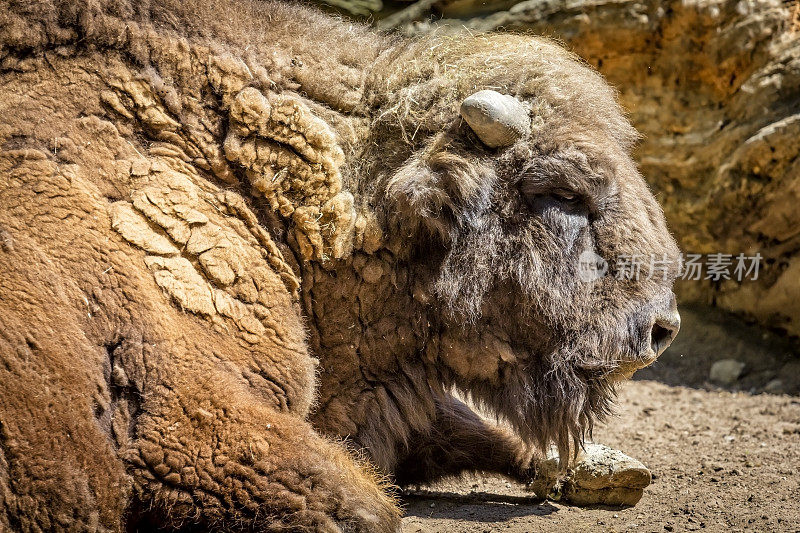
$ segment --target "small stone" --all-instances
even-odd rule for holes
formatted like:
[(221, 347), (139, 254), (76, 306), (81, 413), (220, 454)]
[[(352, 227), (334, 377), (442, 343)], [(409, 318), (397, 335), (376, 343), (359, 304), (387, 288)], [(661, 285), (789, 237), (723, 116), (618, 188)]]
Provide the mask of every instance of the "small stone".
[(709, 376), (710, 381), (724, 385), (732, 385), (739, 379), (745, 367), (745, 364), (739, 361), (732, 359), (724, 359), (714, 363), (711, 368)]
[(765, 393), (772, 394), (784, 394), (785, 390), (782, 380), (778, 379), (773, 379), (766, 384), (763, 390)]
[(777, 373), (777, 379), (781, 379), (785, 386), (789, 383), (794, 383), (794, 381), (800, 374), (800, 361), (798, 358), (794, 358), (794, 359), (784, 364), (781, 368)]

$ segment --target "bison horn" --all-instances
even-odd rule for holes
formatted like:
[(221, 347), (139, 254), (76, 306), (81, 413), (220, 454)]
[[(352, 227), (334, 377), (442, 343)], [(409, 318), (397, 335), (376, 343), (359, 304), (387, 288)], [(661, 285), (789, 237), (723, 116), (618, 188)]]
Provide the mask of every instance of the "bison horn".
[(483, 143), (492, 148), (504, 147), (512, 145), (520, 138), (527, 137), (530, 133), (530, 119), (528, 110), (524, 104), (514, 97), (491, 90), (482, 90), (471, 95), (462, 102), (460, 110), (461, 115), (473, 131)]

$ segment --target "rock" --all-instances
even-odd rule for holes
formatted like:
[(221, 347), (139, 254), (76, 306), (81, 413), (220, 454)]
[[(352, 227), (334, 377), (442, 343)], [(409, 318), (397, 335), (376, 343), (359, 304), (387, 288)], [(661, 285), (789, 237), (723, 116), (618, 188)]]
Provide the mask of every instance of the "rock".
[(782, 381), (786, 393), (793, 394), (797, 394), (800, 389), (800, 358), (796, 358), (785, 363), (779, 371), (776, 377)]
[(771, 394), (781, 394), (785, 393), (785, 389), (782, 380), (778, 379), (773, 379), (766, 384), (763, 390), (763, 392)]
[(745, 367), (745, 364), (739, 361), (732, 359), (724, 359), (716, 362), (712, 365), (709, 375), (709, 380), (715, 383), (723, 385), (732, 385), (736, 383), (741, 375)]

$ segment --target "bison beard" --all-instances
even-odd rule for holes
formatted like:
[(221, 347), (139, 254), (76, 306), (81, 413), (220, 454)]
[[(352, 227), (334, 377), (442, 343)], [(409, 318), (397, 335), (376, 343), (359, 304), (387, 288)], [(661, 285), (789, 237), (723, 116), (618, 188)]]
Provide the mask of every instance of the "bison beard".
[[(500, 386), (480, 380), (453, 379), (453, 384), (485, 411), (494, 414), (510, 423), (524, 440), (545, 451), (552, 443), (557, 446), (561, 462), (565, 465), (571, 452), (576, 456), (585, 438), (591, 435), (593, 425), (609, 414), (614, 396), (614, 382), (607, 378), (616, 368), (615, 353), (603, 353), (607, 346), (623, 346), (623, 339), (606, 339), (603, 345), (592, 328), (582, 331), (558, 327), (562, 323), (569, 323), (575, 310), (563, 301), (549, 300), (547, 296), (558, 286), (571, 295), (580, 287), (567, 287), (578, 277), (574, 271), (570, 277), (552, 265), (577, 265), (577, 258), (557, 246), (549, 247), (550, 254), (541, 258), (542, 239), (526, 233), (506, 234), (495, 219), (471, 223), (466, 221), (448, 237), (451, 245), (434, 284), (436, 294), (443, 304), (447, 318), (468, 328), (481, 328), (481, 317), (488, 315), (496, 316), (508, 313), (512, 320), (533, 330), (537, 343), (523, 347), (530, 355), (523, 365), (508, 368)], [(550, 317), (547, 323), (537, 322), (535, 317)], [(531, 333), (518, 332), (523, 339), (531, 337)], [(542, 282), (549, 288), (546, 292), (541, 286)], [(502, 310), (493, 313), (495, 306)]]
[[(658, 206), (629, 155), (636, 137), (606, 83), (574, 56), (545, 39), (516, 35), (438, 35), (412, 40), (378, 34), (300, 6), (250, 0), (128, 2), (124, 0), (40, 1), (7, 5), (0, 12), (0, 296), (0, 530), (134, 530), (154, 523), (166, 529), (397, 531), (401, 519), (389, 482), (421, 482), (482, 468), (526, 482), (537, 475), (542, 452), (555, 443), (565, 467), (597, 421), (608, 414), (616, 380), (653, 361), (679, 327), (670, 288), (677, 269), (633, 281), (610, 275), (587, 284), (577, 277), (578, 258), (586, 250), (608, 260), (633, 254), (677, 259), (678, 252)], [(450, 394), (456, 388), (514, 428), (488, 422)]]

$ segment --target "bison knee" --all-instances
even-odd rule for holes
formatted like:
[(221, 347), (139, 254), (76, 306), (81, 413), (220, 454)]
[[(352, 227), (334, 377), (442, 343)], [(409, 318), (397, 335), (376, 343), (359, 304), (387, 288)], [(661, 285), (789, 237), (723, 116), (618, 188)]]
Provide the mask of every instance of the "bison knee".
[(208, 412), (203, 423), (189, 429), (191, 435), (181, 434), (181, 428), (162, 424), (157, 427), (173, 427), (173, 431), (154, 440), (141, 441), (129, 460), (135, 467), (135, 485), (137, 496), (131, 514), (134, 526), (161, 523), (175, 529), (192, 523), (202, 528), (287, 529), (293, 530), (386, 532), (400, 530), (400, 512), (379, 479), (366, 467), (357, 463), (342, 447), (316, 434), (306, 422), (298, 417), (262, 409), (230, 414), (228, 420), (218, 421), (216, 413)]

